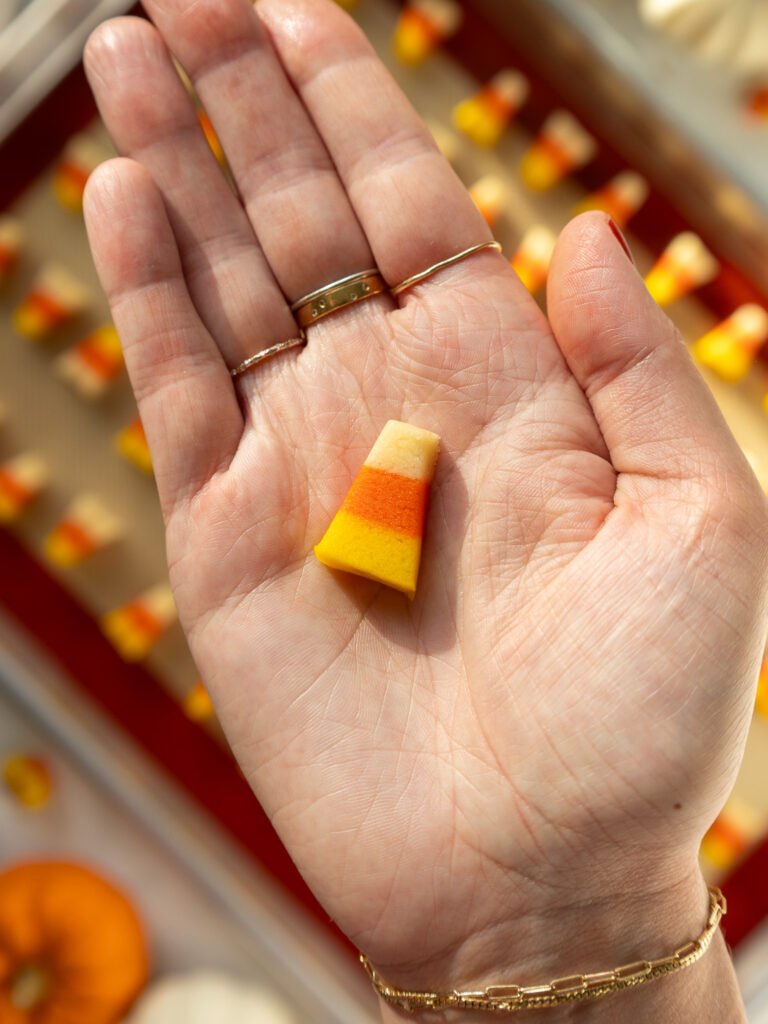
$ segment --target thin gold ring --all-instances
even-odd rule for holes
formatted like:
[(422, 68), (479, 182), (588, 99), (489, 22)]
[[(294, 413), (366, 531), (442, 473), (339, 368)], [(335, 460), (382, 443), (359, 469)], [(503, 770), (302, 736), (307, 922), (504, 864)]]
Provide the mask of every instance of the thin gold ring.
[(406, 279), (390, 289), (391, 295), (395, 297), (405, 290), (431, 276), (440, 270), (453, 264), (475, 253), (488, 248), (501, 252), (503, 247), (496, 240), (477, 244), (426, 269)]
[(230, 371), (231, 377), (235, 378), (263, 361), (276, 354), (298, 346), (302, 346), (306, 344), (306, 339), (302, 331), (299, 336), (285, 341), (280, 342), (256, 353), (245, 360), (236, 367)]
[(329, 314), (356, 302), (386, 291), (386, 284), (376, 267), (334, 281), (302, 297), (293, 303), (290, 308), (302, 330)]

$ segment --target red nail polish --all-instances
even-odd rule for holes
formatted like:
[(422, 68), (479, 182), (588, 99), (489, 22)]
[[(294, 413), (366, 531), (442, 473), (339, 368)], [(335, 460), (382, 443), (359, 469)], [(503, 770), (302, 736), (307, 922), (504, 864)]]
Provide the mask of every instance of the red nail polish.
[(609, 217), (608, 220), (608, 226), (620, 244), (632, 264), (635, 262), (628, 244), (623, 234), (613, 219)]

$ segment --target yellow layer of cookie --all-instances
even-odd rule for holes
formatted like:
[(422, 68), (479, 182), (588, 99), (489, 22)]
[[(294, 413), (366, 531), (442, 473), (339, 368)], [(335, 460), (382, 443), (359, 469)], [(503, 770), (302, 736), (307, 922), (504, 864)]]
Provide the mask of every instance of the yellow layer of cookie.
[(330, 568), (350, 572), (380, 582), (405, 593), (412, 599), (415, 595), (421, 551), (421, 537), (409, 537), (340, 510), (334, 518), (325, 535), (314, 548), (317, 559)]

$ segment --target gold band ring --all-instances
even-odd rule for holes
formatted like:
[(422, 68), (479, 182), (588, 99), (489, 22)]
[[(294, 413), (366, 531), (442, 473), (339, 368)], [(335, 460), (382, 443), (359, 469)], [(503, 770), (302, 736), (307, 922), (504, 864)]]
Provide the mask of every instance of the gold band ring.
[(230, 374), (234, 378), (252, 368), (268, 358), (276, 354), (294, 347), (301, 346), (307, 343), (303, 331), (298, 337), (277, 343), (269, 348), (260, 351), (246, 359), (234, 369), (230, 370)]
[(365, 271), (342, 278), (301, 297), (292, 304), (290, 308), (302, 330), (327, 315), (358, 301), (386, 291), (386, 284), (376, 267)]
[(490, 241), (475, 245), (459, 253), (431, 266), (425, 270), (410, 277), (390, 289), (391, 295), (395, 297), (402, 292), (434, 274), (440, 270), (462, 260), (475, 253), (485, 249), (492, 248), (501, 253), (502, 247), (497, 241)]

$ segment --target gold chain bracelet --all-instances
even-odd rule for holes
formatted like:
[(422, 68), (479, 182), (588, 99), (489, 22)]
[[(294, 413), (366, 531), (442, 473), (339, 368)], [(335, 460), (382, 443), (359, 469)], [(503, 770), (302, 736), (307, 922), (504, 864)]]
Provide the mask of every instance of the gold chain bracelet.
[(491, 986), (481, 991), (456, 991), (440, 993), (402, 990), (386, 984), (362, 953), (360, 959), (377, 993), (388, 1003), (410, 1012), (421, 1010), (438, 1011), (452, 1009), (479, 1010), (498, 1012), (514, 1012), (591, 999), (641, 984), (688, 967), (701, 958), (706, 951), (727, 909), (726, 900), (718, 888), (710, 887), (710, 908), (706, 926), (698, 938), (685, 943), (667, 957), (651, 961), (641, 960), (608, 971), (564, 977), (542, 985), (526, 986), (511, 984)]

